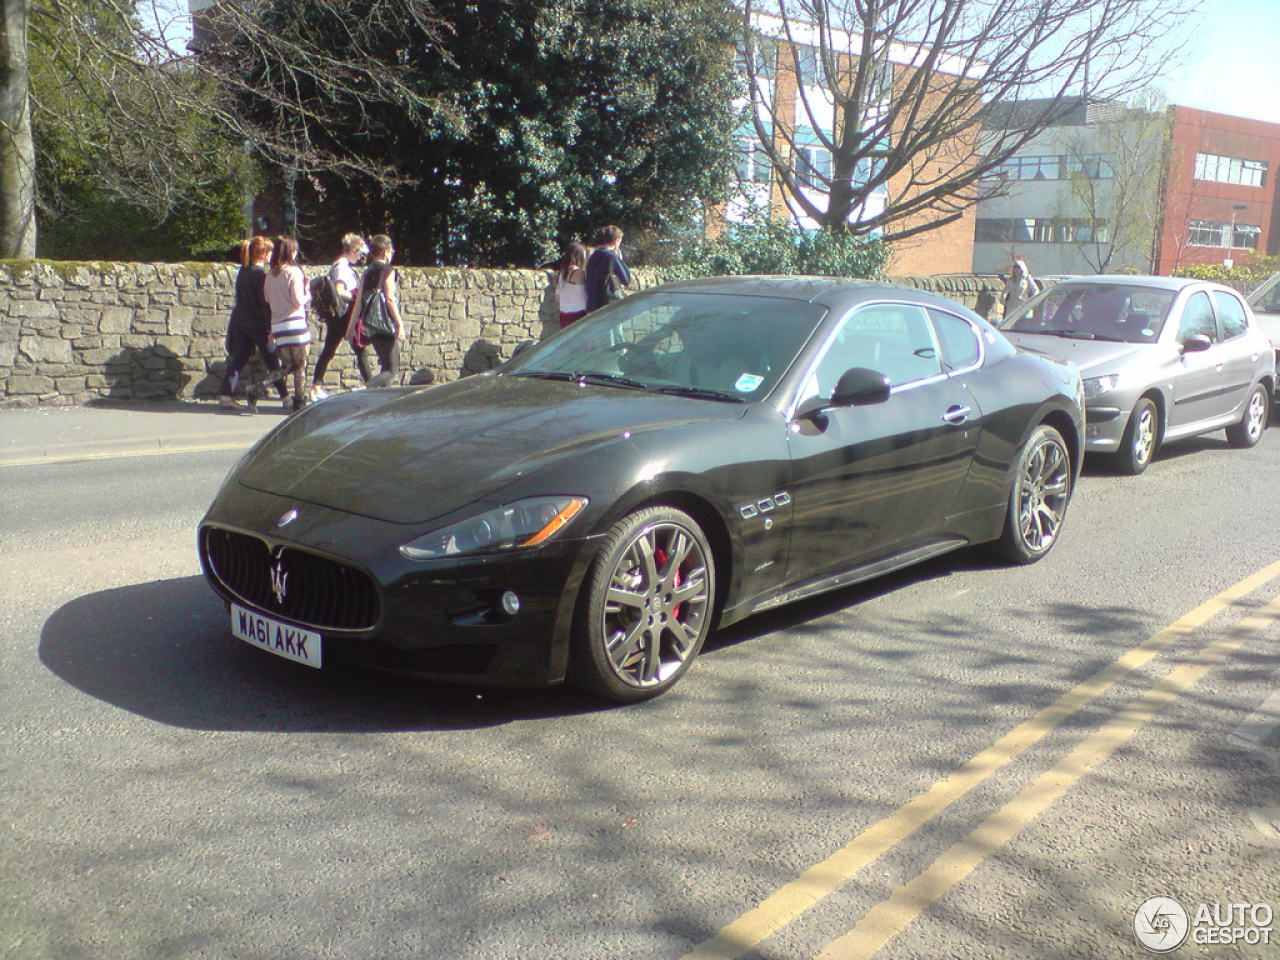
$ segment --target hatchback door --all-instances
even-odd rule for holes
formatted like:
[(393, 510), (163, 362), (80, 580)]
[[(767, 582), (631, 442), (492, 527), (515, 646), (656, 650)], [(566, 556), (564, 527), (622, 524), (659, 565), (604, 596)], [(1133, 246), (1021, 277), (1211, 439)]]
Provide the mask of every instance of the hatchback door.
[(1168, 415), (1169, 428), (1176, 429), (1226, 415), (1238, 401), (1227, 389), (1227, 364), (1232, 352), (1222, 341), (1210, 296), (1206, 291), (1199, 290), (1192, 293), (1183, 304), (1177, 328), (1176, 342), (1183, 346), (1191, 336), (1202, 335), (1211, 340), (1208, 350), (1194, 351), (1184, 350), (1174, 380), (1173, 403)]

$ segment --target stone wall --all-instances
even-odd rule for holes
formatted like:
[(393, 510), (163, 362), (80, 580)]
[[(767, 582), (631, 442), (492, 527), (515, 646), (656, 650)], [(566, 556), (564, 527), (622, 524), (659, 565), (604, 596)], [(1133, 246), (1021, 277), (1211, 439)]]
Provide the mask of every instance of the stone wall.
[[(224, 336), (233, 298), (235, 264), (137, 264), (0, 261), (0, 407), (214, 398), (225, 364)], [(495, 367), (519, 341), (544, 337), (558, 329), (553, 275), (543, 271), (399, 268), (407, 341), (402, 349), (401, 364), (406, 376), (427, 368), (438, 383)], [(984, 291), (997, 291), (995, 278), (945, 277), (937, 278), (897, 278), (894, 282), (938, 292), (976, 308)], [(350, 347), (342, 345), (329, 371), (327, 383), (351, 388), (360, 382)], [(657, 281), (652, 276), (640, 279), (641, 288)]]

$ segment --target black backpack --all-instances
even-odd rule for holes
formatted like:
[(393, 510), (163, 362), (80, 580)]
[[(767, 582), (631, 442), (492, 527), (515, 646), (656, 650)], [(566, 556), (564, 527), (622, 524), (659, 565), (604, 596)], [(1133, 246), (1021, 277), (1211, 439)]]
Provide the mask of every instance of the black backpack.
[(312, 279), (309, 286), (312, 303), (317, 313), (322, 320), (330, 322), (341, 318), (341, 306), (335, 286), (330, 276), (327, 272)]

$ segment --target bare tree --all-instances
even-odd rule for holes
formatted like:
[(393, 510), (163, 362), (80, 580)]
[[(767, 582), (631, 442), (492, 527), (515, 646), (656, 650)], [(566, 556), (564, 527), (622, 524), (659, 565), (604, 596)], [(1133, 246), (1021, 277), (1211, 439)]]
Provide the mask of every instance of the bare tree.
[[(1080, 102), (1123, 99), (1123, 93), (1143, 88), (1168, 65), (1193, 0), (746, 0), (742, 15), (752, 123), (792, 211), (836, 232), (878, 233), (891, 243), (957, 220), (991, 189), (981, 179)], [(796, 79), (794, 96), (772, 96), (770, 53), (776, 49), (777, 75)], [(827, 151), (831, 163), (813, 164), (805, 147)]]
[(1157, 232), (1162, 222), (1162, 200), (1158, 170), (1166, 151), (1170, 132), (1168, 116), (1152, 94), (1144, 94), (1135, 106), (1123, 110), (1116, 119), (1071, 129), (1062, 140), (1069, 171), (1068, 210), (1062, 212), (1064, 219), (1079, 219), (1085, 222), (1073, 225), (1074, 243), (1092, 270), (1102, 275), (1119, 267), (1134, 268), (1143, 273), (1151, 272)]

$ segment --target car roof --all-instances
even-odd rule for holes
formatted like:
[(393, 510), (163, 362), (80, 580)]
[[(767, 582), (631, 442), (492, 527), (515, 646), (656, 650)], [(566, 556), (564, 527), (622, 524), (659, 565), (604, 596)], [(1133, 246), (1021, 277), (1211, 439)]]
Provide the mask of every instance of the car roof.
[(1231, 289), (1220, 284), (1193, 278), (1162, 276), (1114, 274), (1116, 275), (1078, 276), (1062, 280), (1054, 286), (1072, 285), (1122, 285), (1175, 291), (1179, 291), (1192, 286), (1205, 286), (1221, 289)]
[(877, 281), (832, 277), (810, 276), (759, 275), (715, 277), (673, 282), (643, 292), (667, 292), (784, 298), (819, 304), (834, 309), (845, 308), (861, 302), (890, 298), (943, 307), (953, 310), (957, 308), (968, 310), (955, 301), (919, 288)]

